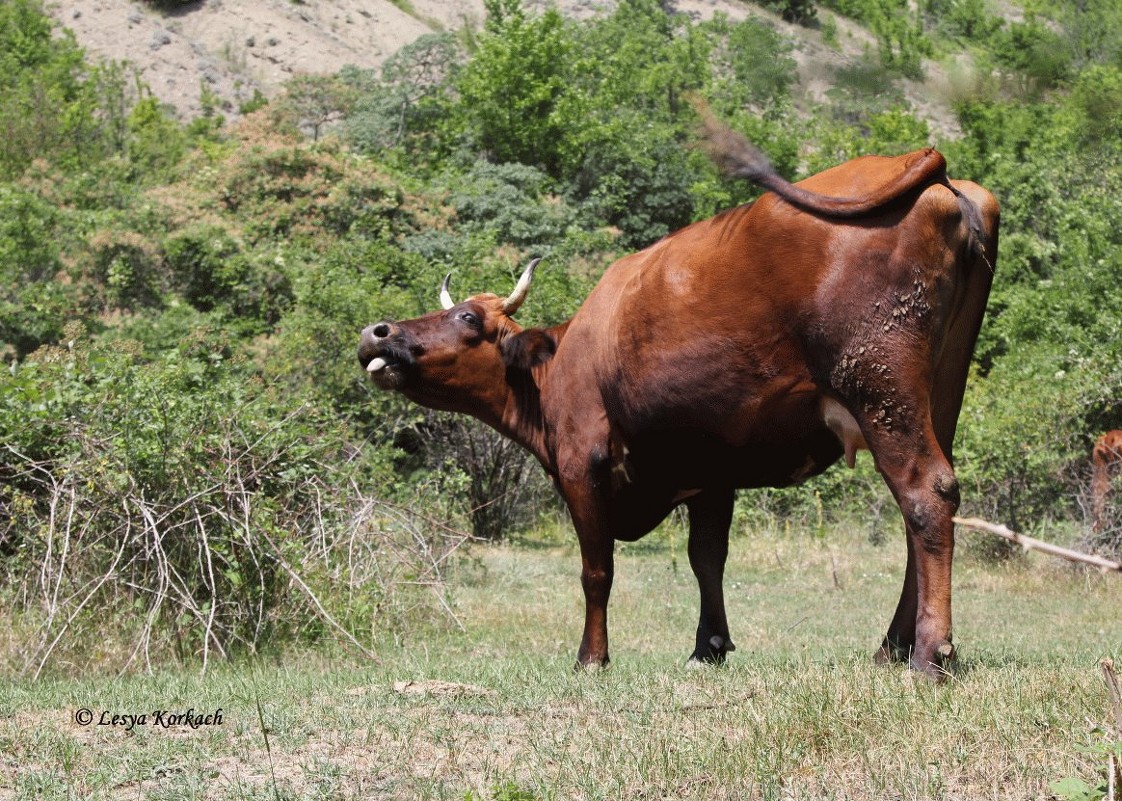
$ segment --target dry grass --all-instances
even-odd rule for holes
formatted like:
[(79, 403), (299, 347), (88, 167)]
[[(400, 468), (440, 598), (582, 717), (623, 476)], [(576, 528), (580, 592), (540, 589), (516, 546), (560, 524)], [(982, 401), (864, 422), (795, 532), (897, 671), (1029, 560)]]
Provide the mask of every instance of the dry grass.
[[(0, 798), (275, 799), (279, 798), (492, 799), (1023, 799), (1049, 798), (1049, 782), (1073, 775), (1094, 783), (1105, 767), (1085, 750), (1111, 715), (1097, 661), (1122, 655), (1122, 586), (1115, 577), (1080, 572), (1038, 556), (998, 568), (960, 559), (956, 576), (956, 635), (963, 661), (958, 675), (942, 687), (870, 661), (898, 594), (902, 543), (877, 548), (844, 531), (824, 541), (766, 535), (737, 538), (728, 577), (730, 616), (738, 649), (725, 669), (687, 670), (681, 664), (691, 647), (696, 602), (680, 539), (668, 538), (621, 548), (612, 607), (613, 668), (591, 676), (571, 672), (582, 614), (575, 549), (569, 546), (481, 548), (459, 560), (452, 582), (455, 613), (466, 629), (424, 630), (380, 649), (381, 666), (319, 654), (197, 676), (175, 673), (126, 679), (23, 683), (0, 690)], [(198, 728), (78, 726), (73, 719), (78, 707), (121, 713), (188, 708), (224, 711), (223, 725)], [(258, 699), (269, 740), (267, 749), (257, 710)]]

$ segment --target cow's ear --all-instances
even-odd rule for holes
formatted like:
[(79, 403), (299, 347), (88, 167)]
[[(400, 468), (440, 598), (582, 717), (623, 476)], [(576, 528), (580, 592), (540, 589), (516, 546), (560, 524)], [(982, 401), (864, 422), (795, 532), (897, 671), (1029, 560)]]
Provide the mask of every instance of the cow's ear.
[(527, 329), (507, 338), (502, 342), (501, 349), (505, 364), (510, 368), (527, 370), (552, 358), (557, 348), (557, 343), (553, 336), (541, 329)]

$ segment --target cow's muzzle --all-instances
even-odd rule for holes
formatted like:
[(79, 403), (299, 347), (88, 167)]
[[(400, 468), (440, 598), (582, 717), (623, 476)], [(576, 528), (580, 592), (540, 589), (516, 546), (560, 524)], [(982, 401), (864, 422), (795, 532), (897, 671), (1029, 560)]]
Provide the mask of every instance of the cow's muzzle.
[(407, 373), (413, 365), (414, 360), (410, 351), (406, 344), (403, 331), (395, 323), (383, 321), (369, 326), (362, 331), (357, 355), (360, 364), (378, 386), (383, 389), (399, 389), (405, 381)]

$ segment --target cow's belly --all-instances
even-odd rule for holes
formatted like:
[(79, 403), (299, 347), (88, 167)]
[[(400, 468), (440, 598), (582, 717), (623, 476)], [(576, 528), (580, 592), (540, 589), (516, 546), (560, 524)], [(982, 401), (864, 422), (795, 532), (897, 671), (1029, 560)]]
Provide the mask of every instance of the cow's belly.
[(636, 440), (633, 451), (629, 449), (612, 471), (612, 503), (608, 506), (612, 536), (617, 540), (633, 541), (649, 533), (675, 506), (708, 489), (779, 487), (798, 483), (824, 470), (839, 459), (843, 451), (841, 443), (828, 429), (822, 428), (781, 446), (770, 444), (753, 444), (735, 447), (712, 439), (711, 435), (699, 434), (693, 438), (661, 436), (656, 441)]
[(754, 488), (791, 486), (820, 473), (839, 459), (844, 451), (841, 441), (827, 427), (817, 427), (794, 436), (735, 444), (731, 444), (708, 432), (683, 430), (655, 432), (632, 440), (622, 464), (613, 472), (619, 488), (629, 484), (661, 488), (665, 492), (671, 492), (676, 501), (684, 500), (693, 492), (712, 487)]

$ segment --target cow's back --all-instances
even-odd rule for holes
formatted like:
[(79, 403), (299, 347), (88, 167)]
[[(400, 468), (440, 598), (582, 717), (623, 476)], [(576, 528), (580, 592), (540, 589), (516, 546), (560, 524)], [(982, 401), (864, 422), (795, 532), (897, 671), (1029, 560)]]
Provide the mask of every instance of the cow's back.
[[(810, 423), (820, 394), (851, 378), (839, 364), (864, 348), (891, 348), (896, 338), (911, 337), (918, 326), (934, 338), (933, 351), (968, 296), (975, 297), (968, 314), (980, 321), (990, 277), (971, 277), (969, 233), (959, 200), (946, 185), (930, 185), (857, 220), (832, 220), (795, 208), (770, 192), (758, 200), (687, 227), (612, 265), (575, 318), (556, 358), (581, 361), (585, 377), (605, 399), (608, 412), (624, 428), (664, 427), (710, 430), (741, 444), (760, 436), (787, 436), (779, 420), (790, 420), (793, 429)], [(894, 158), (869, 156), (840, 165), (801, 182), (804, 188), (837, 197), (861, 197), (904, 172), (923, 151)], [(983, 209), (982, 217), (996, 226), (996, 205), (983, 189), (963, 182), (959, 190)], [(961, 346), (972, 346), (978, 326), (969, 323)], [(757, 428), (755, 421), (766, 421), (767, 431)]]

